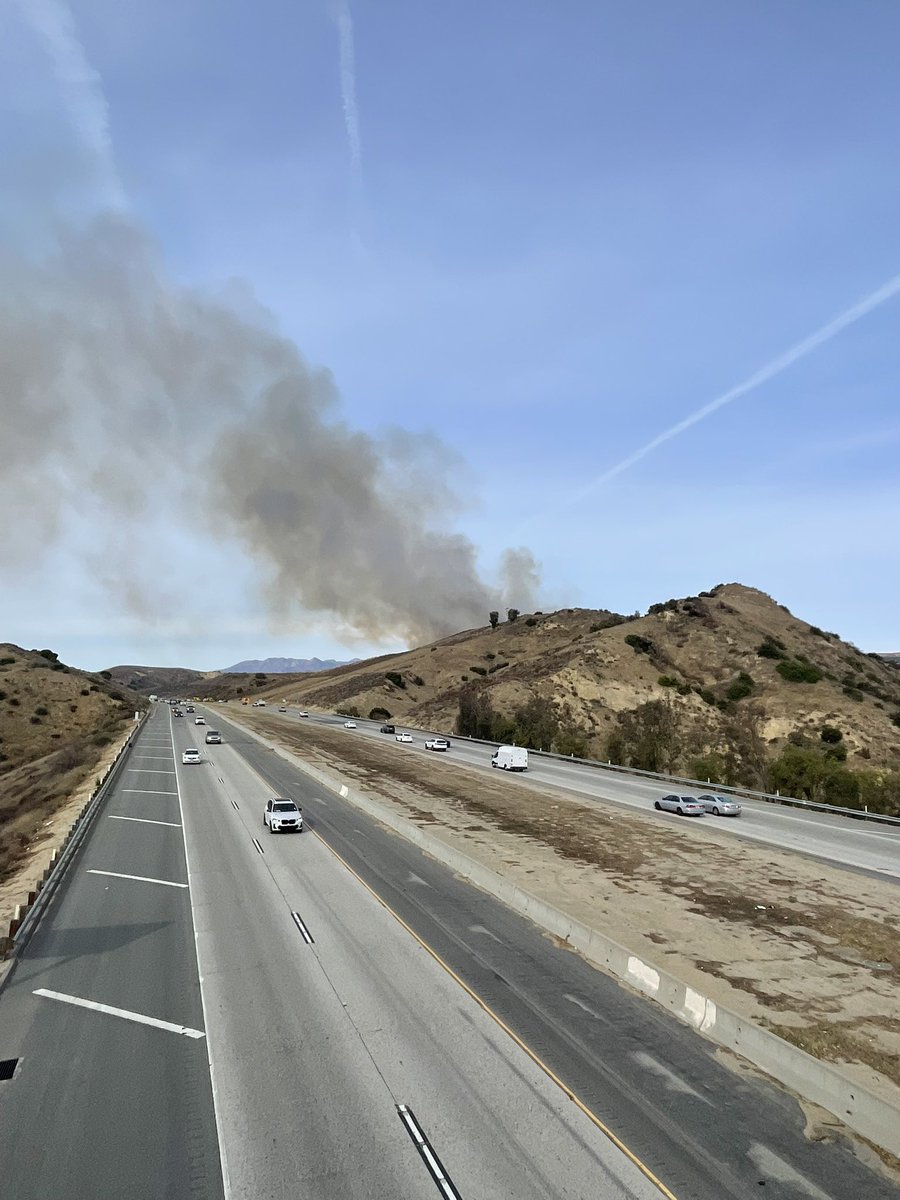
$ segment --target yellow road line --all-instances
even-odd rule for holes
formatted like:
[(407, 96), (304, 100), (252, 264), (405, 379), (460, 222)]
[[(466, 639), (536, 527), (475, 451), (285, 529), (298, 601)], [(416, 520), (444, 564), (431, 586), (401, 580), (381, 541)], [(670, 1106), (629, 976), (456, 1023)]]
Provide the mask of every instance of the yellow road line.
[(432, 958), (528, 1056), (564, 1093), (580, 1110), (629, 1160), (661, 1193), (668, 1200), (677, 1200), (676, 1196), (653, 1172), (554, 1072), (452, 968), (352, 867), (316, 830), (309, 830), (370, 894), (418, 943)]

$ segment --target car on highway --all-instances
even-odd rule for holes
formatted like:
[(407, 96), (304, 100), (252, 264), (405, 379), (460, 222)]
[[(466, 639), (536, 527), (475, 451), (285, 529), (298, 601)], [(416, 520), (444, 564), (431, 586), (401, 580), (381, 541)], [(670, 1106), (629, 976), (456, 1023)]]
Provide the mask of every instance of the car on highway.
[(197, 716), (199, 717), (195, 717), (194, 723), (198, 726), (206, 725), (205, 719), (201, 716)]
[(303, 820), (301, 810), (291, 798), (277, 797), (269, 800), (264, 811), (263, 822), (269, 829), (270, 833), (283, 832), (301, 832), (303, 828)]
[(448, 739), (441, 737), (433, 737), (426, 740), (424, 744), (426, 750), (437, 751), (448, 751), (450, 748), (450, 743)]
[(351, 720), (344, 721), (344, 728), (349, 729), (356, 729), (357, 725), (355, 721)]
[(201, 763), (201, 758), (200, 751), (195, 748), (186, 748), (182, 754), (182, 762), (184, 765)]
[(206, 744), (221, 744), (222, 740), (221, 733), (217, 730), (213, 729), (209, 729), (206, 734), (205, 739)]
[(704, 816), (706, 811), (702, 803), (696, 797), (685, 795), (669, 794), (654, 802), (654, 809), (674, 812), (679, 815), (698, 816)]
[(282, 713), (286, 713), (288, 708), (284, 705), (280, 705), (278, 709), (278, 712)]
[(733, 797), (708, 794), (703, 794), (698, 797), (699, 802), (703, 805), (705, 811), (714, 815), (733, 816), (740, 816), (742, 809), (742, 804)]
[(395, 734), (396, 730), (395, 725), (386, 723), (380, 727), (380, 732), (386, 734)]
[(528, 753), (527, 748), (513, 745), (500, 745), (492, 756), (491, 763), (492, 768), (498, 768), (513, 771), (526, 771), (528, 767)]
[(186, 712), (192, 714), (196, 711), (193, 705), (188, 705), (190, 706), (186, 706)]
[(402, 732), (395, 734), (395, 741), (400, 743), (411, 744), (414, 740), (411, 734)]
[(301, 718), (308, 718), (309, 716), (309, 712), (304, 710), (299, 712), (298, 715)]
[(178, 709), (174, 709), (173, 712), (173, 716), (176, 717), (183, 717), (183, 715), (182, 711)]

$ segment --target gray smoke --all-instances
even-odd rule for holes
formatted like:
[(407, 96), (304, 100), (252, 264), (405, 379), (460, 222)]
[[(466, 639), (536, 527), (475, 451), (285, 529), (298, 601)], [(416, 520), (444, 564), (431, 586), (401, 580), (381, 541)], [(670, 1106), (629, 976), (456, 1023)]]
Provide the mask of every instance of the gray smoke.
[(74, 515), (92, 528), (90, 554), (96, 573), (132, 611), (144, 612), (148, 577), (164, 579), (169, 539), (211, 534), (238, 545), (257, 562), (269, 610), (283, 621), (308, 611), (332, 613), (360, 635), (416, 642), (485, 622), (488, 610), (508, 604), (529, 608), (539, 579), (528, 551), (508, 551), (500, 567), (501, 585), (492, 586), (479, 577), (474, 544), (447, 529), (462, 507), (451, 482), (461, 465), (437, 439), (396, 431), (377, 437), (351, 429), (343, 419), (332, 375), (311, 368), (266, 312), (173, 284), (156, 245), (140, 227), (123, 215), (106, 215), (79, 229), (57, 232), (50, 251), (42, 255), (0, 251), (0, 417), (3, 445), (0, 503), (18, 518), (2, 525), (3, 552), (35, 555), (35, 548), (65, 536)]

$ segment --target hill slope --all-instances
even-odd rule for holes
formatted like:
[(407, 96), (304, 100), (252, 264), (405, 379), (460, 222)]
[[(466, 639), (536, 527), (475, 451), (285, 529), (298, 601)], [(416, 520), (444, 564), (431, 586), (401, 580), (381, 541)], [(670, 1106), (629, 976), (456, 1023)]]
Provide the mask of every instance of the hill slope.
[(147, 707), (144, 698), (99, 675), (85, 673), (60, 663), (52, 651), (28, 651), (11, 644), (0, 644), (0, 879), (6, 873), (46, 819), (93, 770), (105, 750), (133, 721), (135, 711)]
[(207, 679), (215, 677), (216, 672), (206, 673), (185, 668), (151, 667), (132, 665), (118, 665), (110, 668), (101, 674), (110, 676), (119, 685), (133, 690), (145, 696), (153, 694), (169, 696), (194, 695), (204, 686)]
[(237, 673), (249, 673), (262, 672), (272, 674), (301, 673), (312, 673), (332, 669), (338, 666), (346, 665), (345, 661), (333, 660), (321, 660), (315, 657), (311, 659), (277, 658), (268, 658), (261, 660), (245, 660), (229, 667), (224, 668), (222, 673), (230, 674)]
[(460, 633), (413, 651), (345, 666), (324, 674), (267, 682), (255, 694), (274, 697), (286, 696), (313, 707), (354, 710), (363, 717), (376, 710), (427, 728), (460, 729), (460, 700), (467, 732), (485, 731), (491, 711), (509, 719), (531, 705), (531, 725), (540, 728), (539, 709), (551, 715), (543, 743), (659, 770), (697, 771), (705, 764), (712, 778), (762, 784), (771, 759), (788, 748), (828, 752), (831, 763), (887, 768), (900, 766), (900, 668), (878, 655), (869, 655), (800, 619), (759, 590), (730, 583), (696, 596), (652, 606), (644, 617), (628, 618), (605, 611), (569, 609)]

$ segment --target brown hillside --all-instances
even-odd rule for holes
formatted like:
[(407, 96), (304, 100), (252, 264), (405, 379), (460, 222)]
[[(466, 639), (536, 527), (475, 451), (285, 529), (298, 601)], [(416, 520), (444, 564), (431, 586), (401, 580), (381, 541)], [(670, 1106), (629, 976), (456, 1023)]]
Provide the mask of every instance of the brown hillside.
[(144, 698), (98, 675), (88, 674), (58, 662), (51, 651), (27, 651), (10, 644), (0, 644), (0, 880), (4, 877), (46, 820), (93, 771), (107, 747), (133, 722), (134, 712), (147, 707)]
[(205, 681), (217, 673), (206, 673), (185, 668), (150, 667), (130, 665), (120, 665), (109, 668), (108, 673), (116, 683), (123, 687), (129, 688), (146, 696), (153, 694), (176, 697), (188, 694), (192, 695), (205, 686)]
[[(816, 741), (823, 726), (833, 726), (842, 733), (848, 766), (900, 767), (900, 729), (892, 719), (900, 710), (900, 668), (880, 656), (865, 654), (836, 636), (803, 622), (761, 591), (730, 583), (697, 596), (653, 606), (646, 616), (628, 619), (605, 611), (570, 609), (521, 617), (514, 623), (466, 631), (409, 652), (368, 660), (314, 676), (282, 676), (252, 690), (255, 695), (334, 710), (351, 707), (365, 717), (374, 709), (386, 709), (394, 718), (426, 727), (454, 729), (461, 690), (466, 684), (489, 694), (494, 710), (509, 716), (535, 696), (554, 708), (566, 726), (584, 734), (591, 754), (604, 757), (621, 718), (652, 699), (665, 701), (686, 733), (680, 769), (686, 769), (688, 758), (717, 750), (741, 728), (751, 728), (764, 754), (771, 756), (791, 742)], [(792, 681), (781, 672), (805, 674), (816, 682)], [(766, 644), (771, 658), (758, 652)]]

